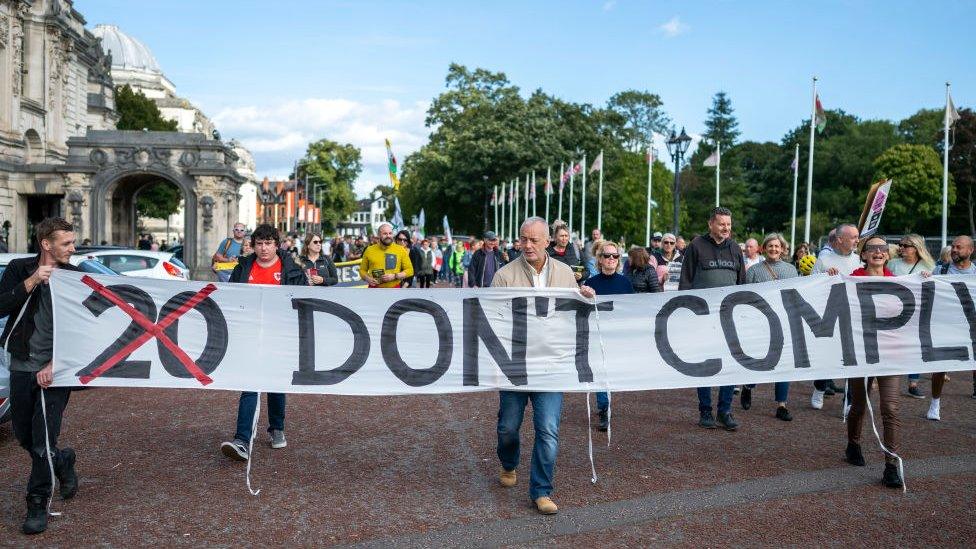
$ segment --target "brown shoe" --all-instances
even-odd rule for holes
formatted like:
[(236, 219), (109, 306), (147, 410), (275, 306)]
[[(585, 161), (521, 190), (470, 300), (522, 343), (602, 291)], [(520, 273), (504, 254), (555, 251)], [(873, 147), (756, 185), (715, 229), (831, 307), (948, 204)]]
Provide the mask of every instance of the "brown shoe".
[(517, 476), (515, 470), (510, 471), (502, 470), (499, 476), (499, 480), (500, 484), (504, 487), (512, 487), (516, 485), (517, 481)]
[(549, 515), (557, 513), (558, 509), (557, 505), (553, 502), (551, 498), (547, 496), (543, 496), (535, 499), (535, 504), (538, 511), (542, 514)]

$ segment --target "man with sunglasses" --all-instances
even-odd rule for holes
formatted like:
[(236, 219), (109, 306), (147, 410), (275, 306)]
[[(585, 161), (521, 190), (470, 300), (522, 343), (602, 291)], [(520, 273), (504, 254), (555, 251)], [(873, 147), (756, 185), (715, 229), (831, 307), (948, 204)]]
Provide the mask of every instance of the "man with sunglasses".
[(237, 264), (237, 258), (240, 256), (245, 236), (245, 225), (242, 223), (236, 223), (233, 228), (233, 234), (222, 241), (212, 258), (212, 266), (219, 282), (228, 282), (233, 271)]

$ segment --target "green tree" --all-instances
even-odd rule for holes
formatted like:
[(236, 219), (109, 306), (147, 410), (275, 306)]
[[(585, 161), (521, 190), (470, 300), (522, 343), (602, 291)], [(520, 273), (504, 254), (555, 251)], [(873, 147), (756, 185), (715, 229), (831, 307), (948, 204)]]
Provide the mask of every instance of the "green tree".
[(720, 91), (714, 95), (712, 106), (707, 110), (708, 116), (705, 122), (706, 130), (703, 135), (712, 144), (719, 142), (725, 147), (729, 147), (735, 144), (740, 134), (737, 119), (734, 115), (731, 101), (726, 92)]
[(141, 92), (134, 92), (128, 84), (116, 88), (116, 109), (120, 117), (116, 129), (123, 130), (176, 131), (178, 126), (176, 120), (167, 120), (163, 118), (159, 109), (154, 101), (148, 98)]
[[(935, 230), (941, 223), (941, 204), (942, 170), (938, 155), (930, 147), (923, 145), (901, 144), (888, 149), (874, 161), (876, 179), (890, 178), (893, 182), (882, 221), (883, 225), (889, 227), (892, 232), (919, 232)], [(955, 203), (955, 184), (950, 180), (949, 187), (949, 204)]]
[(642, 150), (651, 142), (652, 132), (666, 133), (671, 121), (663, 109), (663, 103), (658, 95), (646, 91), (628, 90), (614, 94), (608, 101), (606, 110), (622, 119), (621, 131), (617, 138), (627, 150), (635, 152)]
[(943, 125), (944, 109), (922, 109), (911, 116), (899, 122), (898, 131), (906, 143), (933, 146), (942, 141), (943, 135)]
[(360, 149), (350, 144), (340, 144), (325, 138), (309, 144), (306, 151), (306, 160), (299, 164), (297, 174), (298, 180), (303, 180), (307, 174), (311, 185), (318, 185), (320, 189), (318, 205), (321, 209), (321, 220), (326, 233), (334, 231), (340, 222), (346, 219), (356, 209), (356, 200), (353, 185), (362, 170)]
[(160, 181), (150, 185), (139, 193), (136, 206), (138, 216), (152, 218), (165, 219), (178, 212), (182, 198), (180, 190), (173, 184), (164, 181)]

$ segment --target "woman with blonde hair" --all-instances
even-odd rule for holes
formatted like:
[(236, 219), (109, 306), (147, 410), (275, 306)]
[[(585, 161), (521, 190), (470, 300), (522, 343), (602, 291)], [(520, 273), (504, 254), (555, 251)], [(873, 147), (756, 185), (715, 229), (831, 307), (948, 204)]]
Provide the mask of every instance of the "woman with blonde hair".
[(898, 247), (898, 257), (893, 259), (888, 263), (888, 267), (895, 276), (900, 276), (919, 273), (922, 271), (932, 272), (935, 266), (935, 262), (926, 247), (923, 237), (917, 234), (909, 234), (901, 238)]

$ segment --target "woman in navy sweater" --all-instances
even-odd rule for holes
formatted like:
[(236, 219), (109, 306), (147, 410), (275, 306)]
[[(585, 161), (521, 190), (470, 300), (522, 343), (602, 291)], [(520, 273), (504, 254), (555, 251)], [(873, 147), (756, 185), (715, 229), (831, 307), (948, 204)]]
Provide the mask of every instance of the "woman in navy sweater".
[[(594, 255), (597, 260), (598, 273), (585, 281), (584, 285), (592, 288), (597, 295), (626, 294), (634, 294), (634, 288), (629, 278), (619, 273), (621, 253), (616, 243), (609, 241), (599, 241), (593, 245)], [(607, 431), (609, 424), (608, 410), (609, 406), (609, 398), (606, 392), (597, 392), (597, 402), (600, 421), (598, 430)]]

